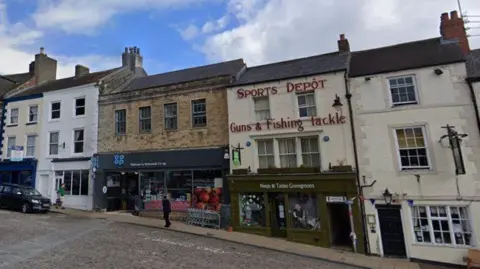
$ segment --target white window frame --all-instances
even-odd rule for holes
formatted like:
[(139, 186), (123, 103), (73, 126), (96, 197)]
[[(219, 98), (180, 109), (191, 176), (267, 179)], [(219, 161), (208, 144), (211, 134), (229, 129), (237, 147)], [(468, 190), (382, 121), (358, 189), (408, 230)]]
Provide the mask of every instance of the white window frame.
[[(304, 118), (308, 118), (312, 116), (317, 116), (318, 114), (317, 107), (316, 96), (315, 92), (306, 92), (304, 93), (296, 93), (295, 96), (295, 100), (297, 109), (298, 117), (304, 119)], [(307, 105), (306, 104), (301, 106), (298, 102), (300, 96), (305, 96), (305, 101), (308, 95), (309, 96), (313, 96), (314, 101), (315, 105), (311, 106)], [(300, 109), (302, 108), (306, 108), (308, 112), (308, 108), (314, 108), (314, 114), (305, 116), (301, 116)]]
[[(46, 155), (51, 156), (57, 156), (59, 155), (60, 143), (60, 131), (51, 131), (49, 132), (48, 141), (47, 150), (48, 154)], [(56, 146), (57, 144), (57, 154), (51, 154), (50, 150), (50, 146), (55, 144), (51, 142), (51, 136), (53, 133), (57, 133), (58, 135), (58, 140)]]
[[(302, 137), (297, 137), (299, 140), (300, 150), (302, 165), (309, 167), (320, 167), (321, 165), (321, 159), (320, 144), (319, 137), (317, 136), (300, 136)], [(311, 151), (308, 152), (303, 152), (302, 144), (301, 144), (303, 139), (305, 139), (309, 140), (309, 149), (311, 150), (311, 139), (316, 139), (318, 152)], [(312, 166), (305, 164), (304, 159), (305, 156), (307, 156), (311, 159), (313, 155), (318, 155), (318, 164)]]
[[(11, 146), (16, 146), (16, 136), (8, 136), (7, 139), (7, 154), (6, 158), (9, 159), (11, 157), (11, 153), (12, 151)], [(10, 145), (10, 140), (13, 139), (14, 145)]]
[[(115, 135), (125, 135), (127, 131), (127, 109), (118, 109), (114, 111), (114, 129)], [(124, 113), (124, 119), (121, 121), (118, 120), (117, 113), (118, 113), (120, 112)], [(119, 132), (118, 130), (119, 130), (118, 126), (121, 126), (118, 124), (123, 124), (124, 128), (123, 132)]]
[[(36, 153), (36, 145), (37, 135), (35, 134), (28, 134), (27, 136), (26, 134), (25, 147), (25, 157), (35, 157)], [(31, 145), (29, 145), (29, 138), (32, 138), (30, 137), (34, 137), (34, 142), (33, 146)], [(29, 154), (29, 148), (33, 148), (33, 154)]]
[[(270, 100), (269, 96), (263, 96), (261, 97), (257, 97), (253, 98), (253, 102), (254, 108), (255, 119), (257, 122), (262, 121), (264, 121), (270, 118), (271, 118)], [(268, 105), (268, 107), (266, 108), (257, 108), (257, 101), (261, 101), (265, 100)], [(260, 117), (264, 114), (268, 114), (268, 116), (266, 117)]]
[[(151, 133), (152, 131), (152, 108), (153, 107), (149, 106), (138, 107), (139, 133)], [(149, 115), (144, 117), (143, 118), (142, 112), (145, 108), (149, 113)], [(148, 125), (148, 128), (144, 128), (147, 127)]]
[[(449, 246), (469, 248), (476, 246), (476, 238), (473, 230), (472, 219), (472, 215), (470, 211), (470, 207), (466, 205), (429, 205), (417, 204), (410, 208), (411, 213), (410, 214), (411, 225), (413, 240), (414, 244), (417, 244), (433, 246)], [(457, 244), (454, 229), (452, 214), (451, 215), (452, 208), (457, 208), (459, 217), (458, 220), (467, 222), (470, 228), (469, 232), (471, 235), (470, 241), (470, 245), (462, 244)], [(415, 209), (420, 207), (424, 207), (426, 211), (426, 217), (428, 224), (428, 230), (421, 229), (421, 231), (428, 231), (430, 236), (431, 242), (418, 242), (417, 240), (415, 226), (415, 220), (420, 219), (417, 214), (414, 216)], [(453, 243), (437, 243), (435, 239), (433, 223), (434, 220), (444, 220), (448, 221), (450, 238)], [(431, 212), (432, 207), (438, 208), (441, 207), (445, 207), (446, 213), (446, 217), (432, 217)], [(466, 213), (466, 219), (460, 218), (460, 212), (461, 208), (464, 208)], [(462, 231), (462, 237), (465, 243), (465, 234), (468, 234), (468, 232)], [(423, 239), (423, 232), (422, 237)], [(442, 237), (443, 240), (443, 234)]]
[[(280, 168), (292, 168), (297, 167), (299, 166), (298, 162), (298, 158), (299, 150), (297, 140), (298, 142), (298, 137), (288, 137), (286, 138), (279, 138), (277, 139), (278, 151), (279, 160)], [(285, 153), (281, 153), (280, 148), (280, 144), (282, 141), (286, 141), (288, 140), (293, 140), (294, 150), (294, 152), (293, 153), (289, 152)], [(293, 166), (282, 166), (281, 159), (282, 156), (290, 156), (288, 157), (294, 156), (295, 158), (295, 162)]]
[[(80, 153), (80, 155), (85, 153), (85, 129), (83, 128), (73, 129), (73, 137), (72, 150), (72, 154), (79, 155)], [(83, 133), (83, 140), (76, 140), (76, 132), (78, 131), (82, 131)], [(76, 143), (82, 143), (82, 151), (80, 152), (75, 152), (75, 149)]]
[[(82, 96), (74, 98), (74, 114), (73, 112), (74, 117), (84, 117), (86, 114), (86, 98), (85, 96)], [(84, 105), (82, 106), (77, 106), (77, 100), (79, 100), (82, 99), (84, 100)], [(84, 109), (84, 113), (82, 114), (77, 114), (77, 108), (82, 108)]]
[[(61, 119), (61, 109), (62, 105), (61, 101), (52, 101), (51, 103), (50, 101), (49, 110), (49, 120), (52, 121), (57, 121)], [(53, 110), (53, 105), (57, 103), (61, 104), (60, 105), (60, 109), (56, 110)], [(59, 113), (59, 117), (57, 118), (53, 118), (52, 116), (53, 112), (55, 112), (58, 111)]]
[[(175, 103), (168, 103), (164, 104), (164, 129), (167, 130), (177, 130), (178, 128), (178, 105), (175, 101)], [(167, 111), (169, 107), (174, 107), (175, 109), (175, 114), (174, 116), (170, 115), (167, 115)], [(171, 128), (167, 127), (167, 120), (171, 120), (174, 121), (175, 125), (175, 128)]]
[[(261, 164), (260, 160), (262, 157), (267, 158), (267, 159), (271, 157), (273, 158), (273, 168), (275, 165), (275, 140), (273, 139), (259, 139), (255, 141), (257, 146), (257, 155), (259, 166), (260, 169), (271, 168), (269, 167), (261, 167), (260, 162)], [(262, 143), (267, 142), (267, 141), (272, 143), (272, 152), (271, 154), (265, 153), (266, 154), (261, 154), (259, 150), (261, 142)], [(266, 146), (263, 147), (266, 149)], [(265, 145), (264, 143), (263, 145)]]
[[(39, 110), (39, 106), (36, 104), (34, 105), (29, 105), (28, 109), (27, 118), (28, 116), (27, 121), (29, 123), (37, 123), (38, 121)], [(36, 113), (31, 113), (31, 109), (34, 108), (36, 108)], [(32, 115), (36, 117), (36, 120), (31, 120), (31, 117)]]
[[(429, 147), (427, 136), (428, 134), (425, 125), (415, 125), (411, 126), (406, 126), (393, 128), (394, 135), (394, 139), (396, 151), (398, 164), (398, 167), (400, 171), (422, 170), (431, 170), (432, 168), (432, 160), (430, 156)], [(397, 130), (401, 129), (405, 131), (405, 129), (414, 129), (419, 127), (422, 131), (425, 146), (426, 156), (428, 162), (428, 166), (421, 166), (403, 167), (401, 158), (399, 140), (398, 142)], [(419, 147), (417, 148), (410, 148), (412, 149), (416, 149), (421, 148)]]
[[(410, 75), (406, 75), (391, 77), (386, 78), (386, 80), (388, 91), (389, 101), (392, 107), (402, 106), (407, 105), (415, 105), (419, 103), (418, 86), (417, 88), (416, 78), (414, 74), (408, 74)], [(401, 86), (406, 87), (412, 87), (413, 85), (414, 89), (415, 101), (395, 102), (393, 100), (392, 88), (390, 84), (391, 79), (392, 80), (396, 80), (404, 78), (403, 79), (409, 78), (413, 79), (411, 84), (406, 84), (406, 83)]]
[[(19, 108), (11, 108), (9, 111), (8, 115), (9, 121), (8, 119), (9, 125), (18, 125), (19, 123)], [(11, 116), (13, 115), (13, 111), (16, 111), (16, 115), (15, 117)], [(11, 121), (13, 120), (11, 119), (16, 118), (16, 122)]]

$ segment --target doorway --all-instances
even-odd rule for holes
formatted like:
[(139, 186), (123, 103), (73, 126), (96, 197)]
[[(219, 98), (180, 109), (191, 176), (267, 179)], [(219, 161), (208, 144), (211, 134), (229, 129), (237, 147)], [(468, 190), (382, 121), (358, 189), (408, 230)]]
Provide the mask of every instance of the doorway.
[(352, 246), (352, 242), (350, 236), (351, 231), (349, 213), (348, 209), (348, 205), (344, 203), (328, 203), (327, 206), (329, 214), (330, 220), (330, 234), (332, 246), (337, 247), (345, 248), (346, 247), (350, 248)]
[(269, 193), (270, 216), (270, 220), (272, 232), (272, 237), (280, 237), (284, 238), (287, 237), (286, 225), (285, 202), (285, 195), (282, 193)]
[(395, 205), (378, 205), (377, 208), (380, 229), (384, 256), (389, 257), (407, 258), (406, 251), (405, 242), (402, 222), (401, 215), (401, 206)]

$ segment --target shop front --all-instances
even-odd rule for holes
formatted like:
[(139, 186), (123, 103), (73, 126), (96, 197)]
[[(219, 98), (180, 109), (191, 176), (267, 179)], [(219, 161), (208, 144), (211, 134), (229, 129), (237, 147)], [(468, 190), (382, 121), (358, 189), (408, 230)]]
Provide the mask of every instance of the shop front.
[(220, 204), (224, 201), (223, 189), (224, 177), (229, 171), (229, 160), (225, 153), (225, 148), (211, 148), (207, 149), (176, 150), (149, 152), (106, 154), (98, 154), (98, 161), (94, 186), (94, 205), (107, 211), (126, 210), (161, 210), (161, 199), (165, 196), (171, 201), (172, 210), (182, 211), (192, 207), (215, 210), (220, 210)]
[[(282, 237), (292, 241), (324, 247), (333, 247), (355, 251), (354, 244), (357, 252), (364, 253), (362, 219), (358, 204), (355, 173), (312, 173), (310, 174), (294, 174), (290, 175), (282, 174), (231, 175), (228, 177), (231, 200), (231, 224), (236, 231), (274, 237)], [(358, 239), (352, 241), (352, 237)]]
[(28, 186), (35, 187), (35, 175), (37, 167), (37, 160), (33, 159), (23, 159), (20, 161), (16, 161), (4, 160), (0, 162), (0, 183), (8, 183), (24, 185)]

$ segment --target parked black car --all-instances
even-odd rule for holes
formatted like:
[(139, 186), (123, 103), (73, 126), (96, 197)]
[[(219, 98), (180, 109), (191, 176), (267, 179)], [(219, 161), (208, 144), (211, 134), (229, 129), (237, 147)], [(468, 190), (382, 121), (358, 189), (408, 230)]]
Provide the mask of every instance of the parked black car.
[(49, 211), (51, 206), (51, 201), (49, 198), (43, 197), (39, 191), (32, 187), (25, 186), (14, 184), (0, 183), (0, 208), (5, 208), (19, 210), (24, 213), (31, 212), (43, 212), (45, 213)]

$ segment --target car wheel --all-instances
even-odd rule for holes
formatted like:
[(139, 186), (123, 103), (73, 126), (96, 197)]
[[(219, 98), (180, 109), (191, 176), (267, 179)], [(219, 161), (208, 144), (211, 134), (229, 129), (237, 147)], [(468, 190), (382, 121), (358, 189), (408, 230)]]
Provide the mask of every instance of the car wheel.
[(28, 213), (30, 210), (30, 205), (29, 207), (28, 203), (24, 203), (21, 208), (21, 212), (24, 213)]

